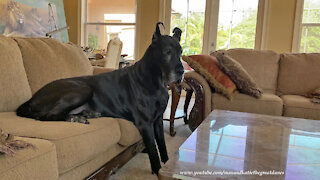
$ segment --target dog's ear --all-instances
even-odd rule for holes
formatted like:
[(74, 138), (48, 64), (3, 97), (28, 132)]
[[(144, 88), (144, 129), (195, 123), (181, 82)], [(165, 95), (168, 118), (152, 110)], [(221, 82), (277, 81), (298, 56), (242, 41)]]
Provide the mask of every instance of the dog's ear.
[(152, 41), (154, 41), (161, 37), (160, 26), (159, 28), (160, 23), (164, 28), (164, 24), (162, 22), (158, 22), (156, 25), (156, 27), (155, 31), (153, 35)]
[(174, 32), (173, 37), (175, 38), (180, 42), (182, 31), (180, 28), (176, 27), (173, 29), (173, 34)]

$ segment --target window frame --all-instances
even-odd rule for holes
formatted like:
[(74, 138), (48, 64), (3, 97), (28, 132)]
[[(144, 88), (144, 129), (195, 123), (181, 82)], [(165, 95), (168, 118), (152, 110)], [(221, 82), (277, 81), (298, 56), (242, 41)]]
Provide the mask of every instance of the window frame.
[(304, 4), (304, 0), (297, 0), (296, 5), (295, 18), (294, 29), (292, 45), (292, 52), (297, 53), (303, 53), (301, 52), (300, 51), (302, 28), (305, 26), (313, 26), (320, 27), (320, 23), (302, 23), (303, 14)]
[(135, 23), (125, 23), (127, 22), (121, 23), (113, 23), (93, 22), (88, 22), (87, 19), (88, 11), (87, 4), (87, 0), (81, 0), (81, 42), (81, 46), (88, 46), (88, 26), (92, 25), (107, 26), (120, 26), (131, 25), (135, 27), (134, 53), (133, 55), (134, 59), (137, 59), (138, 52), (140, 44), (139, 45), (139, 41), (136, 40), (139, 39), (140, 39), (139, 27), (140, 22), (141, 10), (140, 11), (141, 4), (141, 0), (136, 0), (136, 6), (135, 19)]
[[(220, 0), (206, 0), (205, 16), (204, 31), (203, 39), (202, 54), (209, 54), (216, 50), (217, 33), (218, 29), (218, 24), (219, 6)], [(269, 0), (258, 0), (256, 29), (255, 42), (254, 49), (261, 50), (265, 49), (265, 45), (266, 29), (268, 20), (268, 16)], [(171, 8), (172, 0), (160, 0), (159, 21), (163, 21), (166, 27), (165, 32), (166, 34), (170, 34), (171, 14)]]

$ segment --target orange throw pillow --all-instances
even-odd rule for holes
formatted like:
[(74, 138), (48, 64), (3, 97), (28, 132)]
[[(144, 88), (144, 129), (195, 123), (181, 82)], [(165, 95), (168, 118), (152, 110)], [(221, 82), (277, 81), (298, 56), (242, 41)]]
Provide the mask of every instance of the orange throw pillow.
[(236, 91), (236, 86), (230, 78), (224, 73), (219, 68), (217, 59), (215, 57), (208, 55), (193, 55), (189, 56), (183, 56), (182, 59), (188, 63), (190, 67), (203, 76), (215, 90), (217, 92), (222, 94), (226, 97), (231, 100), (233, 96)]

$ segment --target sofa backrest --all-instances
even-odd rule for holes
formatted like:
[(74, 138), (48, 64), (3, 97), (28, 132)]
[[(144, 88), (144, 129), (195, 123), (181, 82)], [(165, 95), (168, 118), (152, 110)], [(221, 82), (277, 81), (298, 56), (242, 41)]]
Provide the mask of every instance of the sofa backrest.
[(13, 38), (18, 44), (20, 48), (23, 59), (24, 65), (29, 83), (33, 94), (42, 87), (46, 84), (52, 81), (59, 79), (72, 77), (79, 76), (92, 75), (93, 71), (92, 67), (86, 56), (79, 47), (69, 44), (63, 43), (53, 39), (45, 38)]
[(248, 73), (250, 74), (257, 84), (259, 88), (261, 88), (266, 92), (275, 94), (277, 87), (277, 80), (279, 65), (279, 61), (280, 57), (276, 52), (267, 50), (259, 50), (245, 49), (237, 48), (239, 49), (221, 50), (217, 51), (211, 54), (214, 55), (219, 52), (223, 52), (239, 62)]
[(0, 112), (15, 111), (17, 107), (26, 101), (31, 97), (31, 91), (26, 74), (20, 50), (17, 44), (13, 39), (5, 37), (0, 35)]
[(278, 91), (280, 95), (290, 94), (293, 95), (304, 95), (310, 91), (317, 89), (315, 88), (320, 88), (320, 53), (285, 53), (280, 55), (280, 65), (278, 83)]

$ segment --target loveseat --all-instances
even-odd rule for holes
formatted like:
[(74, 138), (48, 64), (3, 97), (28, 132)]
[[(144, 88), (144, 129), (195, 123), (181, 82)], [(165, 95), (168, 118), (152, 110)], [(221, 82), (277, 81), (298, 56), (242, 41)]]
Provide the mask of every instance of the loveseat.
[(187, 91), (187, 101), (191, 96), (195, 92), (195, 103), (189, 117), (189, 125), (191, 129), (195, 129), (212, 110), (217, 109), (237, 111), (272, 115), (312, 119), (320, 120), (320, 104), (312, 103), (310, 98), (305, 97), (307, 93), (317, 88), (320, 88), (320, 53), (283, 53), (279, 54), (273, 51), (265, 50), (239, 49), (231, 49), (229, 50), (220, 50), (212, 53), (213, 56), (222, 52), (240, 63), (256, 82), (259, 88), (263, 89), (263, 93), (262, 97), (258, 99), (241, 93), (236, 93), (231, 101), (220, 94), (215, 92), (214, 88), (210, 87), (206, 79), (198, 73), (194, 71), (186, 73), (184, 81)]
[(105, 118), (89, 119), (90, 125), (68, 122), (43, 122), (32, 119), (17, 117), (15, 111), (18, 106), (29, 99), (35, 92), (47, 83), (57, 79), (78, 76), (90, 75), (110, 71), (102, 68), (93, 68), (80, 48), (70, 44), (62, 43), (52, 39), (44, 38), (11, 38), (0, 36), (0, 128), (5, 131), (14, 135), (16, 139), (20, 139), (33, 144), (35, 149), (30, 148), (20, 150), (13, 156), (0, 154), (0, 179), (80, 179), (96, 177), (106, 177), (115, 170), (120, 167), (134, 155), (142, 150), (143, 146), (139, 132), (131, 122), (122, 119), (112, 118)]

